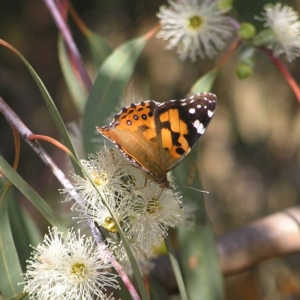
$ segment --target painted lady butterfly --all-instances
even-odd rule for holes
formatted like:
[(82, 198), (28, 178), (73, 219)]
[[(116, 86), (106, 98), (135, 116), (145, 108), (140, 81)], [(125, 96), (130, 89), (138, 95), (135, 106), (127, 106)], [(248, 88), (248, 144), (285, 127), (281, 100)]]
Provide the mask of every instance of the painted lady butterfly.
[(163, 188), (172, 188), (167, 178), (167, 173), (174, 168), (181, 162), (194, 146), (200, 137), (205, 131), (216, 109), (217, 99), (215, 95), (210, 93), (201, 93), (185, 99), (179, 100), (170, 100), (163, 103), (159, 103), (152, 100), (142, 102), (124, 107), (114, 118), (110, 125), (96, 128), (102, 135), (112, 141), (127, 159), (131, 161), (133, 165), (139, 167), (146, 172), (149, 178), (159, 184)]

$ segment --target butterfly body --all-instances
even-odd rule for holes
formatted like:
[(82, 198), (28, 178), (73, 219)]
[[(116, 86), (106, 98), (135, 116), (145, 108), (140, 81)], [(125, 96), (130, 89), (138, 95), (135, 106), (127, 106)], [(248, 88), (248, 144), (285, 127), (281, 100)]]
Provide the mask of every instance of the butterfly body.
[(171, 100), (161, 103), (156, 102), (152, 100), (142, 102), (124, 107), (114, 118), (110, 125), (96, 128), (101, 134), (113, 142), (116, 146), (131, 163), (145, 171), (149, 178), (159, 184), (163, 188), (171, 188), (169, 181), (167, 179), (167, 173), (176, 167), (190, 151), (204, 132), (210, 121), (216, 108), (216, 95), (209, 93), (201, 93), (185, 99), (179, 100)]

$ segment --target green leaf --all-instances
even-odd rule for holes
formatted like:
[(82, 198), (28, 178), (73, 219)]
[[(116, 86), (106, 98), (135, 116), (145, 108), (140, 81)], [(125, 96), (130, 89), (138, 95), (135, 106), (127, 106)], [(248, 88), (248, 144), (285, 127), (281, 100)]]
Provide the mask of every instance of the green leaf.
[(160, 300), (165, 299), (163, 300), (168, 300), (172, 299), (170, 297), (165, 290), (159, 283), (152, 279), (150, 279), (150, 288), (151, 286), (150, 295), (150, 299), (153, 300)]
[(83, 136), (86, 153), (94, 152), (93, 138), (97, 137), (100, 138), (100, 134), (95, 135), (96, 131), (95, 127), (104, 125), (107, 120), (107, 117), (110, 116), (123, 96), (126, 87), (131, 77), (138, 59), (150, 35), (146, 35), (135, 39), (134, 39), (122, 45), (113, 52), (105, 61), (100, 69), (89, 95), (84, 116), (83, 127)]
[(224, 299), (224, 290), (222, 278), (219, 267), (215, 242), (213, 232), (207, 219), (203, 224), (195, 226), (194, 230), (183, 228), (178, 228), (178, 237), (181, 263), (187, 289), (190, 300), (196, 300), (200, 299), (205, 300), (220, 300)]
[(97, 34), (89, 30), (86, 34), (86, 37), (89, 43), (90, 48), (93, 56), (94, 64), (96, 67), (96, 69), (99, 69), (102, 64), (105, 60), (112, 52), (112, 50), (106, 41), (106, 40)]
[[(43, 97), (51, 115), (65, 145), (72, 153), (78, 160), (78, 157), (72, 142), (65, 125), (52, 99), (46, 88), (40, 78), (32, 67), (22, 54), (13, 47), (8, 43), (0, 39), (0, 44), (3, 45), (15, 53), (23, 62), (31, 74), (37, 85)], [(77, 174), (82, 174), (80, 169), (79, 169), (77, 164), (72, 162), (73, 166)]]
[(176, 257), (175, 251), (172, 245), (171, 240), (169, 236), (167, 236), (165, 240), (166, 245), (168, 250), (170, 261), (171, 262), (174, 273), (177, 283), (178, 287), (181, 297), (182, 300), (188, 300), (187, 294), (182, 275), (180, 268), (179, 263)]
[(11, 198), (8, 204), (10, 224), (11, 224), (11, 229), (15, 243), (18, 254), (19, 259), (23, 270), (25, 270), (26, 264), (26, 260), (30, 257), (31, 249), (29, 246), (30, 244), (37, 245), (41, 241), (42, 237), (36, 226), (25, 210), (22, 210), (22, 206), (17, 202), (15, 198)]
[(12, 183), (14, 185), (23, 193), (26, 197), (40, 212), (49, 222), (53, 226), (57, 227), (59, 231), (61, 231), (66, 235), (68, 231), (56, 214), (44, 200), (29, 186), (11, 166), (6, 162), (4, 158), (0, 155), (0, 167), (5, 175)]
[(196, 81), (192, 87), (190, 93), (189, 91), (189, 96), (199, 93), (204, 92), (209, 92), (211, 89), (215, 79), (217, 75), (219, 70), (218, 69), (214, 69), (204, 75), (199, 79)]
[(69, 91), (72, 97), (72, 99), (78, 111), (82, 116), (83, 114), (86, 103), (86, 100), (87, 96), (81, 81), (74, 73), (68, 52), (61, 35), (60, 34), (58, 41), (58, 52), (61, 68)]
[(0, 265), (0, 288), (1, 292), (5, 298), (13, 297), (15, 295), (22, 292), (23, 287), (17, 284), (23, 281), (23, 279), (21, 275), (22, 271), (12, 235), (9, 221), (7, 203), (10, 199), (10, 194), (6, 194), (0, 206)]
[[(195, 210), (196, 218), (196, 223), (193, 229), (189, 228), (180, 227), (177, 234), (181, 265), (189, 300), (219, 300), (224, 299), (224, 295), (222, 275), (220, 271), (214, 236), (211, 226), (206, 215), (202, 193), (188, 188), (182, 188), (183, 202), (189, 201), (198, 208)], [(174, 172), (179, 185), (186, 185), (193, 188), (200, 189), (198, 169), (196, 163), (198, 160), (199, 146), (197, 145)]]
[(28, 300), (29, 299), (27, 294), (25, 293), (21, 293), (17, 295), (6, 300), (20, 300), (24, 299)]

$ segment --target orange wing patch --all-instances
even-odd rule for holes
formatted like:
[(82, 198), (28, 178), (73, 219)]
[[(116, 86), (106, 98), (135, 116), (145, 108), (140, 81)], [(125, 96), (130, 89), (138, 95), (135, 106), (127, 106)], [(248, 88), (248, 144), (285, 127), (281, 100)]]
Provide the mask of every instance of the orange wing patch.
[(111, 140), (127, 159), (147, 173), (147, 176), (157, 183), (163, 188), (172, 188), (167, 178), (167, 173), (178, 165), (191, 150), (204, 132), (210, 121), (215, 111), (217, 102), (216, 96), (210, 93), (200, 93), (186, 99), (176, 100), (170, 100), (163, 103), (159, 103), (152, 100), (147, 101), (143, 101), (137, 104), (133, 103), (123, 108), (115, 117), (109, 125), (97, 128), (102, 135)]

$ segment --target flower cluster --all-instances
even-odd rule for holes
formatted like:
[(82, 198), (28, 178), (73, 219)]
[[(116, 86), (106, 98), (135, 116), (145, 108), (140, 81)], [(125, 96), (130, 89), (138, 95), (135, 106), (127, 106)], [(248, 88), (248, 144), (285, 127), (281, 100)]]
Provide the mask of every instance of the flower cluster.
[[(117, 149), (108, 149), (105, 147), (98, 154), (91, 156), (89, 160), (82, 160), (82, 165), (86, 176), (82, 177), (74, 175), (74, 187), (80, 200), (72, 207), (81, 213), (81, 218), (88, 218), (94, 221), (98, 226), (102, 227), (108, 231), (109, 235), (107, 242), (109, 246), (114, 252), (117, 258), (122, 262), (127, 260), (128, 258), (119, 234), (118, 224), (123, 232), (134, 254), (142, 261), (153, 256), (153, 247), (158, 246), (162, 243), (167, 234), (169, 227), (174, 227), (181, 219), (181, 208), (179, 202), (179, 197), (174, 190), (160, 188), (158, 184), (147, 180), (145, 173), (139, 169), (132, 166), (120, 153)], [(67, 196), (67, 200), (71, 199)]]
[(58, 232), (57, 228), (49, 229), (49, 235), (46, 235), (43, 243), (37, 246), (32, 253), (27, 266), (27, 271), (24, 275), (25, 279), (25, 286), (24, 291), (29, 294), (30, 299), (46, 300), (51, 299), (80, 299), (93, 300), (91, 299), (113, 300), (112, 296), (105, 295), (108, 287), (116, 289), (118, 288), (116, 276), (109, 271), (111, 266), (107, 251), (104, 246), (96, 246), (92, 239), (81, 236), (79, 231), (77, 238), (74, 231), (70, 229), (65, 239), (62, 233)]
[[(220, 0), (168, 0), (169, 6), (162, 6), (157, 14), (161, 27), (157, 37), (162, 38), (168, 41), (167, 49), (177, 48), (180, 59), (184, 60), (188, 57), (195, 62), (197, 55), (201, 58), (212, 58), (225, 46), (225, 42), (231, 34), (233, 28), (233, 24), (238, 24), (233, 19), (226, 15), (230, 7), (230, 4), (223, 6)], [(258, 20), (263, 21), (267, 30), (263, 31), (256, 37), (256, 41), (261, 41), (256, 46), (264, 45), (270, 48), (276, 56), (285, 53), (287, 60), (291, 61), (300, 55), (300, 23), (298, 13), (288, 6), (278, 3), (265, 5), (264, 10), (261, 17), (257, 17)]]

